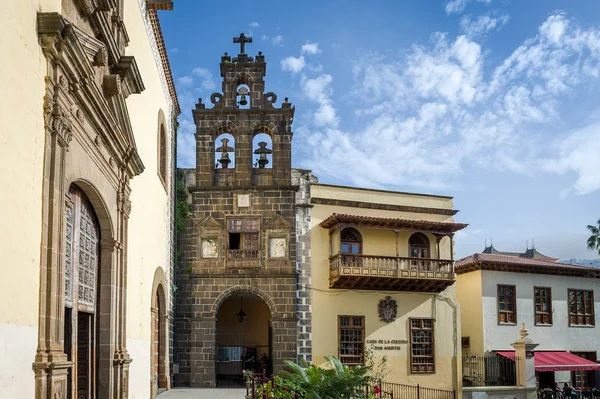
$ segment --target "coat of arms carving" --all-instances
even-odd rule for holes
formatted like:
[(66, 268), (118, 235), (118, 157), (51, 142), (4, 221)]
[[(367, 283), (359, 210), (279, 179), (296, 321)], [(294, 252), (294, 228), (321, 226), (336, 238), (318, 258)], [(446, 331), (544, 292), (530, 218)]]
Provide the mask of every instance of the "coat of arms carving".
[(389, 323), (395, 321), (397, 314), (397, 301), (390, 296), (386, 296), (384, 299), (380, 300), (378, 306), (378, 310), (379, 316), (381, 321)]

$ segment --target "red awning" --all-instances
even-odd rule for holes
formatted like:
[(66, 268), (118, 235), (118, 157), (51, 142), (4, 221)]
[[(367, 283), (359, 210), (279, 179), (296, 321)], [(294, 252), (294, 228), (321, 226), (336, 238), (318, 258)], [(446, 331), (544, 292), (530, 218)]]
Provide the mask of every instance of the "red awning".
[[(565, 351), (534, 351), (534, 362), (536, 372), (557, 371), (565, 371), (582, 370), (586, 371), (591, 370), (600, 370), (600, 365), (594, 362)], [(515, 351), (496, 351), (497, 354), (514, 360), (515, 356)]]

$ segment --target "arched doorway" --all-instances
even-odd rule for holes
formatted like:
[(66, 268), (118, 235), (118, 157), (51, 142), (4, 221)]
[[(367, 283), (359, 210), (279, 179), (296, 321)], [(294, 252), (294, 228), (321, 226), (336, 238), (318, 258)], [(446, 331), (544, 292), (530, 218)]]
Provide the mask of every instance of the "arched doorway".
[(216, 372), (217, 386), (225, 387), (243, 383), (242, 370), (253, 370), (257, 372), (266, 371), (269, 376), (272, 372), (272, 334), (271, 313), (268, 305), (259, 297), (248, 292), (238, 292), (225, 299), (218, 309), (216, 327)]
[(164, 390), (168, 389), (168, 382), (165, 364), (166, 338), (166, 307), (165, 298), (162, 283), (156, 289), (153, 296), (152, 313), (152, 322), (151, 326), (152, 330), (151, 346), (152, 366), (152, 385), (151, 390), (153, 398)]
[(69, 373), (67, 398), (95, 398), (97, 385), (98, 314), (97, 309), (100, 302), (98, 286), (100, 257), (100, 228), (97, 216), (90, 201), (83, 191), (73, 183), (69, 188), (66, 215), (64, 272), (65, 288), (64, 345), (68, 360), (73, 361), (73, 366)]

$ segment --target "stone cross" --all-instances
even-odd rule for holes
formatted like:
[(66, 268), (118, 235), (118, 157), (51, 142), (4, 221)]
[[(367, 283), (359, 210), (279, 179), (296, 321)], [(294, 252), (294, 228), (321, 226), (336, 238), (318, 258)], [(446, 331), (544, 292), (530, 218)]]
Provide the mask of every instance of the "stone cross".
[(239, 37), (235, 38), (233, 38), (233, 42), (235, 43), (239, 43), (240, 45), (240, 54), (245, 54), (245, 44), (248, 43), (252, 43), (252, 38), (250, 37), (246, 37), (244, 33), (241, 33)]

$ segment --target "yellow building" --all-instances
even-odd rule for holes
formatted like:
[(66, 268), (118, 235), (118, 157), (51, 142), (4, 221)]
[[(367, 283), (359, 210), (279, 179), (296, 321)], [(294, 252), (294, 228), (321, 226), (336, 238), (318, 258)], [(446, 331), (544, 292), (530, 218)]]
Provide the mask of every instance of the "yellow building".
[(156, 10), (172, 7), (172, 0), (33, 0), (3, 2), (0, 47), (4, 56), (0, 76), (2, 96), (0, 111), (0, 206), (0, 255), (3, 265), (0, 296), (0, 398), (148, 398), (169, 385), (168, 317), (171, 312), (172, 238), (175, 119), (179, 110)]
[[(345, 364), (356, 364), (362, 362), (365, 350), (371, 348), (376, 359), (386, 355), (391, 372), (386, 379), (391, 382), (420, 385), (432, 388), (449, 389), (460, 388), (460, 338), (459, 311), (455, 296), (453, 264), (453, 234), (467, 225), (453, 222), (454, 209), (451, 197), (343, 187), (309, 182), (309, 171), (296, 171), (300, 185), (298, 214), (310, 209), (310, 222), (304, 232), (299, 222), (298, 256), (300, 276), (299, 305), (300, 313), (299, 354), (311, 352), (313, 363), (323, 364), (327, 355), (339, 356)], [(310, 268), (303, 266), (309, 262), (302, 255), (310, 255)], [(303, 287), (309, 294), (303, 303)], [(303, 234), (311, 236), (309, 242), (302, 239)], [(310, 337), (310, 346), (301, 341)], [(302, 324), (310, 325), (310, 329), (302, 328)], [(309, 246), (310, 252), (303, 252)]]

